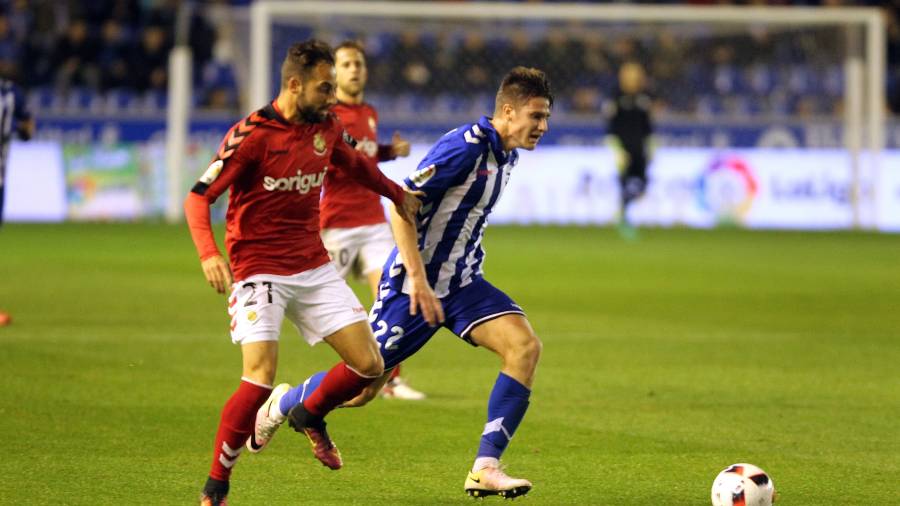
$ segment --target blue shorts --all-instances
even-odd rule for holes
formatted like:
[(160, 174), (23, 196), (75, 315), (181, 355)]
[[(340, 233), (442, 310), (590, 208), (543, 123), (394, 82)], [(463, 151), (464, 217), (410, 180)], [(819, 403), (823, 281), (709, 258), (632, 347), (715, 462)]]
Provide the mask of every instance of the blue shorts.
[[(394, 367), (419, 350), (441, 327), (430, 327), (425, 321), (419, 310), (417, 315), (409, 315), (409, 296), (382, 283), (379, 298), (373, 306), (369, 319), (387, 369)], [(475, 346), (469, 335), (474, 328), (480, 324), (507, 314), (526, 314), (509, 296), (480, 277), (472, 283), (441, 299), (445, 316), (443, 326), (471, 344)]]

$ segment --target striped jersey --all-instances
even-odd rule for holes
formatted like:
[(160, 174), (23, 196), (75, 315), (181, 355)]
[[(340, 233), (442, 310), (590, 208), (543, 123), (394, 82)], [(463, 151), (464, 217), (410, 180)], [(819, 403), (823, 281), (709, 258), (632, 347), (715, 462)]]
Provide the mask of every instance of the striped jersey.
[[(418, 247), (423, 260), (428, 281), (438, 298), (442, 298), (482, 277), (485, 253), (482, 247), (482, 239), (489, 214), (499, 199), (518, 158), (516, 150), (505, 152), (499, 135), (485, 115), (477, 123), (464, 125), (447, 133), (433, 146), (414, 172), (403, 181), (411, 189), (424, 191), (423, 204), (417, 216)], [(409, 288), (401, 256), (396, 247), (386, 263), (387, 275), (392, 288), (407, 293)]]
[(14, 128), (15, 122), (30, 120), (30, 114), (26, 109), (23, 97), (14, 83), (8, 80), (0, 78), (0, 185), (2, 185), (5, 172), (8, 151)]

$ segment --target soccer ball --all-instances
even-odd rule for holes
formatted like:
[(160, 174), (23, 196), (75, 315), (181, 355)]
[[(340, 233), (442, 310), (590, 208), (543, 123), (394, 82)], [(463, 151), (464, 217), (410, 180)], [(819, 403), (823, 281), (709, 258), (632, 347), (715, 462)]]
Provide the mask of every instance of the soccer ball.
[(730, 466), (717, 475), (712, 486), (711, 497), (713, 506), (771, 506), (775, 498), (775, 492), (773, 482), (766, 472), (753, 464), (739, 463)]

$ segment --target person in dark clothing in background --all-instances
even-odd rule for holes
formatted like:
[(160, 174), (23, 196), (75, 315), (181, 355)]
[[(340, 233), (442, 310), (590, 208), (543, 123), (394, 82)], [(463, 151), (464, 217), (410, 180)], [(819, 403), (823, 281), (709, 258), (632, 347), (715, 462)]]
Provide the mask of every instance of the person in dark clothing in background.
[(631, 203), (643, 195), (647, 186), (647, 168), (653, 153), (652, 99), (645, 89), (646, 76), (643, 67), (635, 62), (624, 62), (619, 69), (619, 84), (611, 102), (607, 104), (606, 113), (608, 120), (606, 143), (613, 151), (620, 176), (621, 200), (620, 230), (626, 238), (635, 238), (635, 232), (628, 218), (628, 208)]

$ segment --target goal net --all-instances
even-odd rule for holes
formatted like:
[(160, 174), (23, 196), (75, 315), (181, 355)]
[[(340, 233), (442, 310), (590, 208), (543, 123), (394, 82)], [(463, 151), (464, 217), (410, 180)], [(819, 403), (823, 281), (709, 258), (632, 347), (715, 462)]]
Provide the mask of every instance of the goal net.
[[(424, 149), (449, 129), (492, 112), (495, 89), (504, 73), (516, 65), (536, 66), (548, 73), (557, 96), (547, 144), (582, 147), (551, 153), (541, 161), (544, 178), (564, 179), (577, 192), (548, 197), (538, 181), (519, 201), (540, 200), (529, 208), (497, 209), (501, 218), (519, 222), (608, 222), (615, 218), (616, 198), (594, 199), (593, 209), (573, 209), (573, 195), (614, 194), (616, 184), (611, 154), (584, 146), (602, 146), (606, 122), (604, 107), (615, 91), (619, 64), (637, 60), (647, 70), (659, 148), (650, 172), (657, 175), (639, 212), (649, 223), (704, 225), (741, 218), (751, 198), (768, 174), (820, 171), (831, 175), (824, 187), (767, 189), (769, 199), (792, 192), (834, 192), (835, 218), (821, 226), (872, 226), (877, 215), (875, 174), (884, 139), (884, 31), (876, 9), (761, 8), (626, 5), (381, 2), (308, 2), (262, 1), (252, 4), (247, 21), (240, 24), (235, 36), (246, 53), (235, 58), (245, 87), (245, 111), (257, 109), (277, 94), (279, 65), (289, 45), (314, 36), (334, 45), (346, 39), (360, 40), (366, 47), (369, 75), (365, 98), (378, 108), (383, 141), (396, 129)], [(697, 175), (669, 178), (700, 163), (708, 173), (717, 171), (708, 161), (695, 160), (689, 149), (671, 153), (674, 148), (754, 150), (751, 165), (764, 166), (749, 180), (723, 158), (727, 177), (707, 179), (703, 205), (716, 211), (705, 218), (691, 215), (691, 205), (697, 213)], [(802, 218), (795, 224), (762, 214), (750, 226), (804, 226)], [(397, 176), (417, 161), (415, 152), (409, 161), (385, 165), (386, 171)], [(822, 158), (807, 160), (795, 150), (821, 152)], [(812, 205), (795, 212), (812, 214), (825, 212)]]

